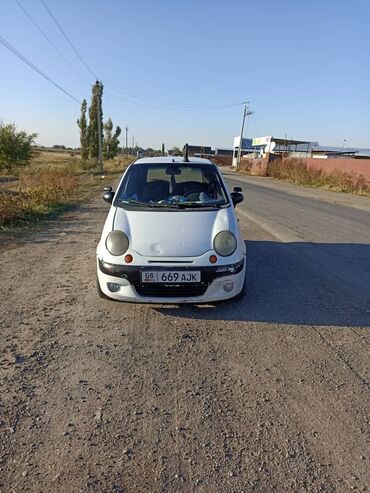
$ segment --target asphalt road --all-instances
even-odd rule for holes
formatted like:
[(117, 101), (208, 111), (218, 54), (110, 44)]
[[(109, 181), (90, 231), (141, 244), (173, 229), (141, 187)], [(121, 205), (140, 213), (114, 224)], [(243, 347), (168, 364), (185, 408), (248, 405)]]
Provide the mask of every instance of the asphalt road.
[(275, 236), (280, 241), (248, 241), (248, 249), (253, 275), (249, 276), (249, 287), (251, 299), (262, 295), (263, 304), (271, 294), (276, 302), (269, 314), (270, 321), (286, 323), (301, 323), (325, 325), (343, 325), (358, 326), (370, 324), (370, 199), (320, 190), (306, 189), (293, 185), (251, 177), (237, 176), (231, 173), (225, 173), (230, 191), (235, 186), (242, 186), (246, 200), (236, 207), (241, 219), (252, 220)]
[(0, 262), (0, 492), (174, 493), (317, 492), (366, 491), (370, 483), (369, 310), (369, 237), (367, 201), (314, 191), (239, 176), (246, 193), (245, 203), (239, 206), (240, 224), (248, 247), (248, 273), (247, 296), (242, 300), (201, 306), (145, 305), (112, 302), (98, 298), (95, 286), (95, 250), (108, 207), (99, 197), (2, 247)]

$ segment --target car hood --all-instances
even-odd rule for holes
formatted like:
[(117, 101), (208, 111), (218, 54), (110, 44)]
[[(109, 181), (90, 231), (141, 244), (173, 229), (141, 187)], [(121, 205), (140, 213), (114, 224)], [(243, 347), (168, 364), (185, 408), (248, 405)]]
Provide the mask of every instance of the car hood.
[(144, 256), (153, 257), (182, 257), (199, 256), (212, 249), (214, 236), (220, 231), (229, 229), (229, 222), (228, 208), (204, 211), (196, 210), (192, 211), (188, 210), (176, 211), (133, 211), (117, 208), (112, 229), (124, 231), (130, 239), (130, 249)]

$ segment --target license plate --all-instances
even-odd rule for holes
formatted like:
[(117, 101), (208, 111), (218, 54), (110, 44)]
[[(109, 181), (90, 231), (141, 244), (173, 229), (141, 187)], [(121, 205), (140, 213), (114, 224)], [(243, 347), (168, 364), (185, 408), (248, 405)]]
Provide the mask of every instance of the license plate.
[(152, 283), (164, 283), (168, 284), (177, 283), (181, 284), (184, 283), (201, 283), (201, 271), (150, 271), (146, 270), (141, 272), (141, 280), (143, 284)]

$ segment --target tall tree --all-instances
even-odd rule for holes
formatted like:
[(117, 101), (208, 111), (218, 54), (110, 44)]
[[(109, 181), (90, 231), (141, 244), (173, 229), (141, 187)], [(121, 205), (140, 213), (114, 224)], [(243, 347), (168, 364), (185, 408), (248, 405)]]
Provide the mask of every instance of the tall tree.
[(89, 156), (88, 128), (86, 116), (87, 107), (87, 103), (84, 98), (81, 105), (81, 115), (77, 122), (80, 129), (80, 137), (81, 159), (83, 160), (87, 160)]
[(121, 129), (120, 126), (117, 126), (114, 134), (112, 140), (111, 147), (111, 151), (112, 157), (113, 157), (117, 156), (119, 148), (119, 142), (120, 144), (119, 137), (121, 133)]
[(165, 145), (163, 142), (162, 144), (161, 153), (163, 157), (165, 154)]
[(92, 95), (91, 104), (89, 110), (89, 124), (88, 131), (89, 155), (90, 159), (97, 158), (99, 157), (99, 146), (98, 115), (98, 107), (100, 107), (101, 127), (101, 134), (100, 138), (103, 139), (102, 103), (102, 99), (103, 87), (98, 80), (92, 87)]
[(103, 151), (103, 155), (105, 159), (110, 159), (110, 148), (112, 140), (112, 137), (113, 123), (111, 119), (112, 118), (108, 118), (103, 127), (104, 129), (104, 134)]
[(121, 127), (117, 126), (114, 134), (112, 136), (113, 127), (113, 123), (110, 117), (104, 125), (104, 134), (103, 153), (105, 159), (113, 159), (118, 153), (119, 140), (118, 138), (121, 133)]

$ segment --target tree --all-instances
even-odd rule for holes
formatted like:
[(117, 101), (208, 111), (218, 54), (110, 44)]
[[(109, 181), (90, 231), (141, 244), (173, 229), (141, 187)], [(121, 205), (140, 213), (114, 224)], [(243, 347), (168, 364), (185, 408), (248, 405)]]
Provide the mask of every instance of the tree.
[(118, 156), (117, 155), (119, 151), (119, 137), (121, 133), (121, 128), (118, 126), (117, 126), (113, 137), (111, 147), (112, 157)]
[(176, 146), (172, 147), (169, 151), (169, 155), (177, 156), (181, 156), (182, 155), (182, 151)]
[(101, 122), (101, 139), (103, 139), (102, 103), (102, 99), (103, 87), (97, 80), (92, 89), (92, 95), (91, 104), (89, 110), (88, 142), (89, 154), (89, 159), (99, 158), (99, 146), (98, 117), (97, 112), (99, 103), (101, 111), (100, 110)]
[(162, 144), (161, 153), (163, 157), (165, 154), (165, 145), (163, 142)]
[(103, 155), (105, 159), (110, 159), (110, 147), (112, 139), (113, 122), (112, 122), (111, 118), (108, 118), (107, 122), (103, 125), (104, 131), (103, 154)]
[(0, 171), (8, 171), (13, 168), (27, 165), (35, 155), (39, 153), (31, 147), (35, 143), (36, 133), (28, 134), (24, 131), (18, 131), (13, 123), (4, 125), (1, 121), (0, 124)]
[(121, 133), (121, 128), (117, 125), (114, 135), (112, 135), (113, 127), (113, 123), (110, 117), (104, 125), (104, 135), (103, 150), (103, 154), (105, 159), (112, 159), (117, 156), (118, 152), (119, 140), (118, 138)]
[(80, 129), (80, 139), (81, 155), (81, 159), (85, 161), (89, 156), (89, 149), (88, 130), (88, 126), (86, 116), (87, 107), (87, 103), (84, 98), (81, 105), (81, 115), (77, 122)]

